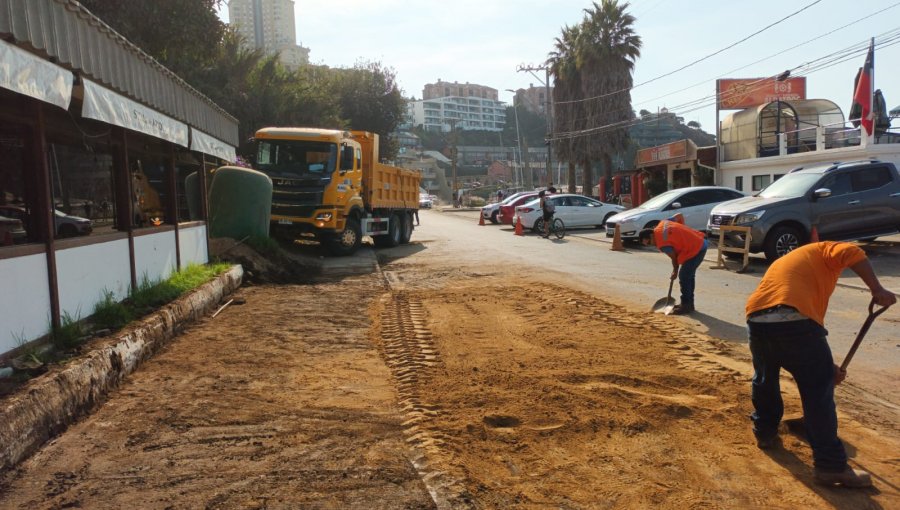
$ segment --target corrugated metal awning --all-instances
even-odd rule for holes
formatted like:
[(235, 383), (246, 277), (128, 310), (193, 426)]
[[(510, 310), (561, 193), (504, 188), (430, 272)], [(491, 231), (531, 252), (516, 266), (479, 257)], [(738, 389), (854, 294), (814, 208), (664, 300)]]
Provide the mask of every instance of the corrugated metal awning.
[(170, 71), (113, 30), (74, 0), (0, 0), (0, 35), (14, 38), (14, 44), (39, 56), (54, 60), (61, 66), (77, 74), (88, 78), (190, 126), (195, 127), (234, 146), (238, 145), (238, 124), (237, 120)]

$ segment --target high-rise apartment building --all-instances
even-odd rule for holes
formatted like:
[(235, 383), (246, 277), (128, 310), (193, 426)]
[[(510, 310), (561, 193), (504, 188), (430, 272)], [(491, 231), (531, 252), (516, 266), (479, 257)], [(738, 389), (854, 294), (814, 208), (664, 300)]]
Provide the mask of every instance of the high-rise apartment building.
[(267, 54), (279, 53), (281, 62), (291, 70), (309, 62), (309, 49), (297, 45), (295, 25), (294, 0), (230, 0), (228, 4), (229, 12), (229, 22), (246, 41), (249, 46), (262, 50)]
[(407, 115), (413, 125), (422, 125), (426, 130), (437, 131), (449, 131), (454, 123), (458, 129), (471, 130), (502, 131), (506, 121), (506, 104), (498, 100), (498, 91), (490, 87), (467, 83), (463, 84), (444, 82), (438, 79), (438, 83), (424, 85), (423, 100), (408, 102)]

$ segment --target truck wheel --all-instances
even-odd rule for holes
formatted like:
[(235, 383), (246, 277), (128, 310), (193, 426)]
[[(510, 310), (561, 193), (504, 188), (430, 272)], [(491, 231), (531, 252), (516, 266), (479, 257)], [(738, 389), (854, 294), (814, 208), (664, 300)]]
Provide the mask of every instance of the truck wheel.
[(372, 237), (376, 247), (382, 248), (389, 247), (395, 247), (399, 245), (401, 241), (402, 225), (402, 217), (405, 215), (395, 214), (389, 218), (388, 233)]
[(791, 251), (797, 248), (802, 244), (800, 231), (794, 227), (788, 226), (780, 226), (773, 229), (766, 238), (765, 243), (764, 250), (766, 258), (770, 263)]
[(361, 229), (359, 221), (354, 218), (347, 218), (344, 230), (331, 237), (328, 247), (331, 254), (338, 256), (344, 256), (353, 254), (357, 251), (361, 243)]
[(402, 221), (400, 241), (400, 244), (409, 244), (414, 229), (413, 218), (412, 213), (405, 213), (401, 215)]

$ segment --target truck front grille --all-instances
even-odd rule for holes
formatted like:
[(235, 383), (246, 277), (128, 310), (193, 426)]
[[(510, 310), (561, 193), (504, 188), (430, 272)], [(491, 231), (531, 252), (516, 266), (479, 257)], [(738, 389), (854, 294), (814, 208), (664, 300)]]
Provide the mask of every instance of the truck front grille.
[(273, 178), (272, 214), (277, 215), (299, 217), (311, 217), (317, 208), (321, 206), (323, 201), (324, 187), (319, 179), (311, 180), (297, 179)]

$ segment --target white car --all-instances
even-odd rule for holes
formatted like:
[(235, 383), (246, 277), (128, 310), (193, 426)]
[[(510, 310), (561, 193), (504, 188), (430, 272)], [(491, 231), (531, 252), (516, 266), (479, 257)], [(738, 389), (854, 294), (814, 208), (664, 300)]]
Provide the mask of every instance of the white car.
[(419, 208), (429, 209), (433, 207), (433, 200), (430, 194), (424, 193), (420, 193), (419, 204)]
[(508, 204), (515, 200), (518, 197), (529, 192), (518, 192), (508, 196), (501, 201), (485, 205), (485, 206), (481, 208), (481, 215), (483, 219), (488, 220), (494, 224), (500, 223), (498, 218), (500, 211), (500, 206)]
[(744, 194), (731, 188), (716, 186), (695, 186), (671, 190), (663, 193), (634, 208), (610, 218), (605, 224), (607, 237), (613, 237), (617, 224), (622, 239), (637, 240), (640, 230), (650, 228), (678, 213), (683, 215), (687, 226), (699, 231), (706, 231), (710, 211), (717, 204), (745, 196)]
[[(625, 210), (623, 206), (605, 203), (589, 197), (575, 194), (552, 194), (547, 199), (555, 206), (554, 218), (560, 218), (564, 222), (566, 229), (581, 227), (591, 227), (602, 228), (609, 218)], [(543, 214), (540, 208), (540, 200), (536, 199), (516, 207), (516, 217), (521, 219), (523, 228), (531, 229), (535, 232), (541, 232), (543, 228)]]

